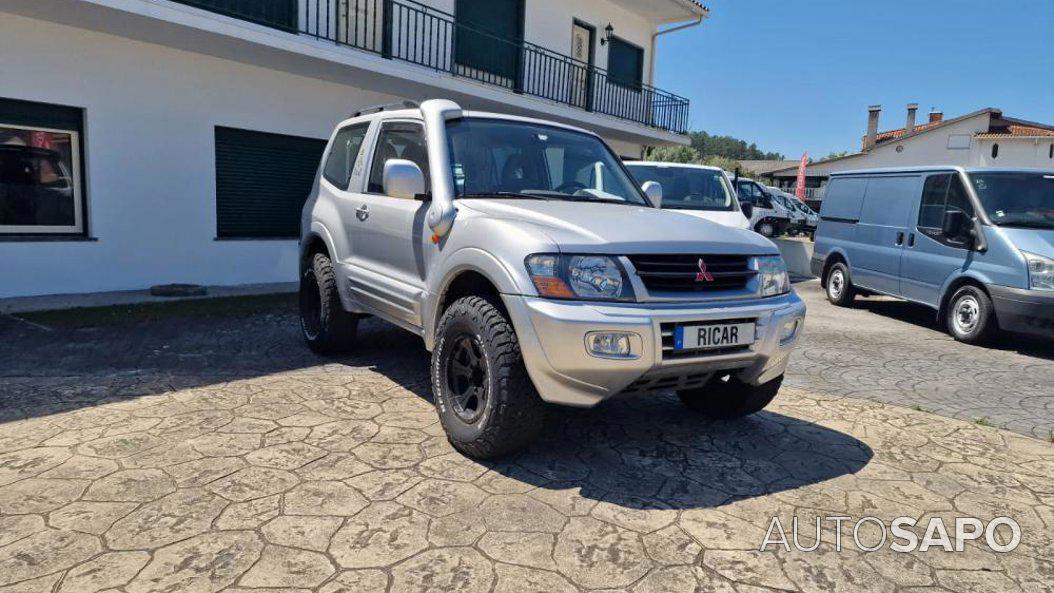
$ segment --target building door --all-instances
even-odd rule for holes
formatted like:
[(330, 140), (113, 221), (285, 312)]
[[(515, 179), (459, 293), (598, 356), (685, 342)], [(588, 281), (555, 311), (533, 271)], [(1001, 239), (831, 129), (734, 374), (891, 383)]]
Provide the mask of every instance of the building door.
[(594, 43), (595, 39), (595, 28), (591, 26), (576, 20), (573, 24), (572, 31), (572, 42), (571, 55), (575, 62), (572, 66), (571, 103), (579, 107), (590, 110), (592, 105), (593, 70), (595, 55)]

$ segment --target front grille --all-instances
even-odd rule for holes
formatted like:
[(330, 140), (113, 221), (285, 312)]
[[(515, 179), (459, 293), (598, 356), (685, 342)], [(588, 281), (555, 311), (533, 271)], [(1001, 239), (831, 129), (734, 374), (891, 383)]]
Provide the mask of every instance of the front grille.
[[(750, 279), (756, 275), (757, 271), (750, 268), (750, 256), (737, 255), (653, 254), (628, 256), (638, 275), (649, 292), (690, 292), (697, 293), (744, 289)], [(708, 279), (700, 277), (701, 266), (700, 259), (704, 262)]]
[(716, 324), (727, 324), (758, 323), (756, 318), (742, 318), (738, 319), (726, 319), (704, 322), (689, 322), (685, 323), (673, 322), (664, 323), (660, 324), (662, 343), (662, 360), (672, 360), (705, 356), (712, 356), (750, 351), (751, 345), (733, 346), (721, 348), (711, 348), (689, 349), (675, 351), (675, 333), (676, 327), (683, 325), (698, 326)]

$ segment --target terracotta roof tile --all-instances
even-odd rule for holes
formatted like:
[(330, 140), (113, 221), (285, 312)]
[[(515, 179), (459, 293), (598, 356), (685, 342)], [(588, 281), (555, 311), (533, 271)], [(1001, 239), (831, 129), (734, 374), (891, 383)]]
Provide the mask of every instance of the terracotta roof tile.
[(1014, 124), (1001, 128), (995, 128), (988, 133), (980, 133), (976, 135), (979, 138), (1020, 137), (1024, 137), (1047, 136), (1054, 137), (1054, 129)]

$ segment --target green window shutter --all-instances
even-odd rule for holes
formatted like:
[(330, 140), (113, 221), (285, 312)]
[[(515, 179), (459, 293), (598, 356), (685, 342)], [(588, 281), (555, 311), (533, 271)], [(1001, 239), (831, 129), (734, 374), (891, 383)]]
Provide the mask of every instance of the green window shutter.
[[(457, 24), (455, 58), (458, 64), (507, 78), (516, 79), (519, 67), (520, 42), (523, 36), (523, 23), (524, 9), (523, 0), (457, 0), (455, 14)], [(507, 40), (502, 42), (494, 37)]]
[(26, 101), (0, 98), (0, 123), (5, 123), (28, 127), (59, 129), (82, 132), (83, 124), (83, 109)]
[(177, 2), (221, 14), (267, 26), (296, 32), (298, 25), (298, 0), (174, 0)]
[(608, 72), (610, 81), (623, 85), (638, 88), (642, 86), (644, 54), (643, 49), (617, 38), (611, 38), (608, 44)]
[(221, 238), (294, 238), (299, 236), (301, 211), (311, 189), (327, 141), (306, 138), (218, 127), (215, 131), (216, 157), (216, 184), (217, 236)]

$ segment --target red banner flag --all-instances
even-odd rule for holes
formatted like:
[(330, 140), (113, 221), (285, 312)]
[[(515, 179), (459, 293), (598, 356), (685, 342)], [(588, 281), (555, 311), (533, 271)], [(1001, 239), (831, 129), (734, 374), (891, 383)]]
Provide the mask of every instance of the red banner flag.
[(808, 161), (807, 152), (804, 152), (801, 158), (798, 169), (796, 183), (796, 189), (795, 194), (798, 199), (804, 202), (805, 196), (806, 173), (807, 161)]

